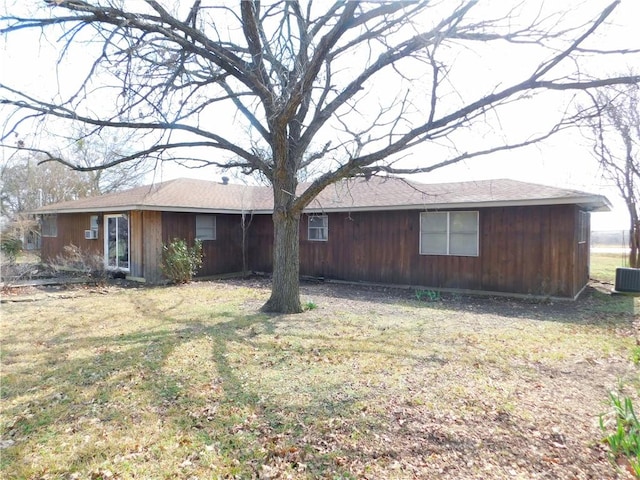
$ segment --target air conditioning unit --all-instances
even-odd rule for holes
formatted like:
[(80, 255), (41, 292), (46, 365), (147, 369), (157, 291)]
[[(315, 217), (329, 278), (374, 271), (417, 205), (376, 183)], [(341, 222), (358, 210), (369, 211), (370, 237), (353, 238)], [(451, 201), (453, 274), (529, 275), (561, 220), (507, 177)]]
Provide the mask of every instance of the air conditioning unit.
[(614, 288), (616, 292), (635, 293), (640, 293), (640, 269), (634, 268), (616, 268), (615, 286)]
[(98, 231), (93, 229), (89, 229), (91, 230), (86, 230), (84, 231), (85, 235), (85, 239), (97, 239), (98, 237)]

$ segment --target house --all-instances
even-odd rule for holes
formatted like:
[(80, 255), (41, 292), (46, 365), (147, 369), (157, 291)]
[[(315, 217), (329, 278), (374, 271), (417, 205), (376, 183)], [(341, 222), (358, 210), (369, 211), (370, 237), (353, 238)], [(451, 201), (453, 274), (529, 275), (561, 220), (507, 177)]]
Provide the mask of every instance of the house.
[[(584, 192), (505, 179), (436, 184), (423, 184), (395, 177), (344, 180), (325, 189), (307, 208), (300, 223), (300, 275), (347, 281), (405, 285), (421, 288), (503, 294), (576, 298), (589, 282), (590, 211), (609, 211), (607, 198)], [(236, 185), (192, 179), (177, 179), (130, 190), (46, 206), (37, 211), (41, 219), (43, 261), (54, 259), (69, 243), (103, 256), (107, 268), (124, 270), (130, 277), (153, 283), (163, 280), (159, 266), (162, 246), (173, 239), (202, 240), (205, 257), (200, 277), (243, 271), (243, 252), (248, 270), (268, 273), (272, 268), (272, 195), (269, 187)]]

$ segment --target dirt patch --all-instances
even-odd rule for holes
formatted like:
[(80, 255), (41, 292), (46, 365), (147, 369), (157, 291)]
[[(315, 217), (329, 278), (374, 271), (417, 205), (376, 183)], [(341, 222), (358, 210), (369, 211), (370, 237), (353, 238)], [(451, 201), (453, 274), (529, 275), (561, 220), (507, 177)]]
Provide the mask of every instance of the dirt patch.
[(59, 296), (76, 296), (90, 294), (103, 294), (116, 292), (121, 289), (142, 288), (144, 284), (120, 278), (102, 278), (98, 279), (77, 275), (59, 275), (4, 283), (1, 288), (2, 296), (1, 303), (34, 301)]

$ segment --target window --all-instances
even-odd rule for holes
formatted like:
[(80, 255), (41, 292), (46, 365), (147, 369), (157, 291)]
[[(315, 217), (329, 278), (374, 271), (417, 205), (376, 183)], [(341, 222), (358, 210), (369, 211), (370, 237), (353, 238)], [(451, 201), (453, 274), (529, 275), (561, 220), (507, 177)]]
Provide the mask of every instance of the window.
[(48, 214), (46, 215), (42, 215), (41, 220), (41, 237), (57, 237), (57, 214)]
[(456, 211), (454, 212), (424, 212), (420, 214), (421, 223), (420, 232), (420, 255), (445, 255), (468, 256), (478, 256), (478, 211)]
[(129, 222), (128, 215), (124, 214), (118, 214), (114, 215), (105, 215), (104, 219), (104, 230), (105, 260), (107, 269), (125, 270), (128, 271), (130, 267), (129, 259), (130, 261)]
[(308, 240), (315, 241), (328, 241), (328, 215), (315, 215), (308, 217)]
[(93, 230), (98, 231), (99, 227), (99, 219), (98, 215), (91, 215), (90, 218), (90, 229)]
[(216, 215), (196, 215), (196, 239), (201, 240), (216, 240)]
[(580, 211), (578, 221), (578, 243), (586, 243), (588, 238), (589, 224), (589, 213), (585, 211)]

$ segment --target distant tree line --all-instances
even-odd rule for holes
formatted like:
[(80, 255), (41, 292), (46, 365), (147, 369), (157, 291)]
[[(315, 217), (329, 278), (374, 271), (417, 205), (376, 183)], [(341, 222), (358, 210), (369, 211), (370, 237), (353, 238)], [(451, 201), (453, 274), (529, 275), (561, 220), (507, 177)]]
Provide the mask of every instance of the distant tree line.
[(628, 248), (629, 244), (629, 231), (624, 229), (617, 230), (595, 231), (591, 231), (591, 247), (613, 247)]

